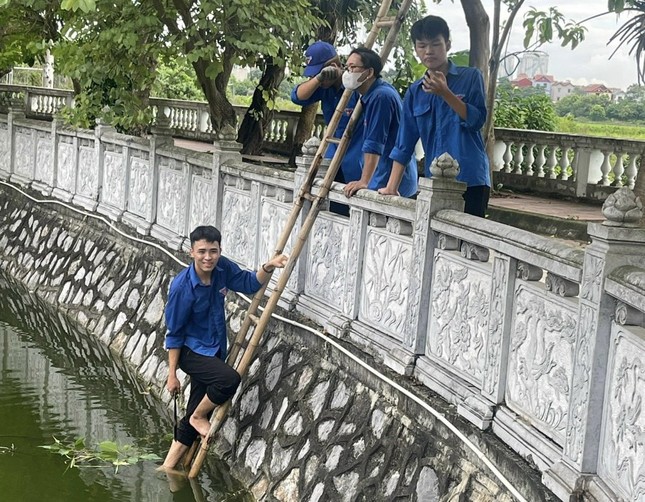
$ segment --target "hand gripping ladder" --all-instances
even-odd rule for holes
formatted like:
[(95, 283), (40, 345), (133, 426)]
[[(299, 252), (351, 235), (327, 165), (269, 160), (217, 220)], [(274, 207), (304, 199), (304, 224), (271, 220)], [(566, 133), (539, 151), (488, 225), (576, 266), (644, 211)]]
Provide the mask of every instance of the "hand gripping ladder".
[[(227, 361), (231, 365), (235, 364), (251, 326), (255, 328), (240, 360), (235, 368), (241, 376), (245, 376), (256, 349), (282, 294), (312, 228), (320, 209), (320, 205), (327, 197), (332, 183), (347, 149), (355, 125), (363, 109), (359, 100), (341, 139), (334, 137), (338, 124), (353, 91), (345, 90), (330, 122), (325, 130), (321, 143), (307, 172), (304, 182), (294, 202), (285, 227), (276, 246), (274, 256), (281, 254), (289, 241), (306, 201), (311, 202), (311, 206), (303, 223), (299, 230), (287, 264), (281, 273), (262, 313), (259, 317), (258, 310), (269, 281), (256, 293), (248, 309), (241, 328), (231, 349)], [(389, 30), (380, 53), (381, 60), (385, 62), (395, 42), (405, 17), (413, 0), (403, 0), (395, 16), (387, 16), (393, 0), (382, 0), (377, 16), (363, 47), (372, 48), (381, 29), (388, 28)], [(222, 424), (230, 406), (230, 400), (215, 409), (208, 435), (200, 442), (196, 441), (184, 457), (184, 467), (188, 467), (193, 459), (197, 445), (201, 444), (189, 472), (189, 478), (196, 478), (206, 457), (210, 443)], [(338, 144), (337, 149), (317, 194), (312, 194), (312, 186), (326, 150), (330, 144)]]

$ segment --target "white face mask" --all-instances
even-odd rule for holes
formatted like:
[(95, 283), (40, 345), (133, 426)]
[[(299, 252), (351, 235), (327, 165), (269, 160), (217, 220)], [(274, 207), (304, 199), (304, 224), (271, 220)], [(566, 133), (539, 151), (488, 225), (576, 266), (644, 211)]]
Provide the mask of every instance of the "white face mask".
[(355, 90), (360, 87), (363, 82), (359, 82), (364, 72), (356, 73), (358, 72), (353, 72), (345, 71), (342, 76), (342, 84), (346, 89)]

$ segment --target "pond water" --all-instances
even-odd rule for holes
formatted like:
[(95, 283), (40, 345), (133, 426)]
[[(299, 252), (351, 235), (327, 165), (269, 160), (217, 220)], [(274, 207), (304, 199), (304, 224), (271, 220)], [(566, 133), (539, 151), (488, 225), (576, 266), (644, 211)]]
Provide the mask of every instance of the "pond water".
[(42, 501), (205, 501), (252, 501), (249, 491), (229, 476), (225, 464), (210, 458), (196, 482), (179, 479), (169, 480), (165, 474), (156, 470), (160, 461), (147, 460), (116, 468), (108, 463), (84, 467), (69, 467), (69, 459), (57, 453), (40, 447), (54, 444), (56, 440), (69, 445), (83, 437), (88, 448), (104, 441), (116, 442), (119, 446), (130, 445), (138, 452), (164, 456), (172, 436), (173, 418), (163, 404), (152, 396), (121, 361), (97, 341), (23, 288), (4, 277), (0, 272), (0, 500), (21, 502)]

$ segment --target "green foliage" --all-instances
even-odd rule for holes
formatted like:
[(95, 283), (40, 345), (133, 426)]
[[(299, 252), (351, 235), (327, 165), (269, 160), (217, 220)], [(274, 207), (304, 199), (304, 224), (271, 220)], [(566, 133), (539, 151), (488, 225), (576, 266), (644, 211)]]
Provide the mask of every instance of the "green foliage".
[(639, 86), (631, 86), (627, 91), (624, 98), (619, 101), (612, 101), (608, 95), (602, 95), (575, 93), (567, 96), (556, 102), (556, 110), (559, 116), (569, 116), (598, 121), (608, 119), (624, 122), (644, 123), (645, 119), (645, 89)]
[(501, 84), (498, 88), (494, 111), (494, 122), (497, 127), (550, 131), (554, 131), (556, 127), (556, 114), (553, 104), (548, 96), (538, 89), (525, 90), (514, 88), (508, 84)]
[(619, 13), (624, 10), (629, 10), (637, 13), (625, 22), (611, 37), (609, 43), (617, 41), (618, 45), (610, 57), (612, 57), (621, 46), (626, 45), (629, 47), (629, 55), (634, 54), (637, 65), (637, 71), (639, 83), (645, 83), (645, 1), (641, 0), (608, 0), (608, 11)]
[(559, 132), (592, 136), (622, 138), (641, 140), (645, 140), (645, 128), (639, 125), (633, 124), (625, 124), (610, 122), (586, 122), (574, 119), (571, 115), (563, 117), (558, 117), (556, 129)]
[(152, 95), (158, 97), (173, 99), (200, 101), (205, 101), (203, 92), (200, 88), (195, 76), (194, 70), (184, 57), (172, 57), (166, 62), (160, 62), (156, 69), (156, 77), (152, 87)]
[(65, 443), (54, 437), (54, 443), (50, 445), (44, 445), (39, 447), (49, 450), (53, 453), (63, 456), (67, 459), (69, 468), (95, 467), (106, 463), (114, 465), (116, 474), (120, 466), (126, 466), (135, 464), (141, 461), (157, 461), (162, 459), (158, 456), (139, 449), (131, 445), (119, 445), (112, 441), (103, 441), (91, 447), (86, 446), (84, 438), (79, 438), (73, 442), (69, 443)]
[(560, 41), (563, 47), (570, 45), (571, 49), (575, 49), (579, 43), (583, 41), (585, 37), (587, 29), (583, 26), (577, 23), (571, 21), (567, 22), (564, 17), (556, 7), (550, 7), (548, 12), (538, 10), (531, 6), (529, 11), (525, 16), (523, 24), (525, 30), (524, 47), (527, 49), (533, 45), (538, 46), (553, 40), (555, 33)]

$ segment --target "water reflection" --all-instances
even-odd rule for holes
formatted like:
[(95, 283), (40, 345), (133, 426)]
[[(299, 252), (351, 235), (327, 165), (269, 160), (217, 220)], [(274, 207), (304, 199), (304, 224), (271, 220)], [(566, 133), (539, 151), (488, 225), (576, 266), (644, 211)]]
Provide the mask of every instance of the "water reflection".
[(249, 493), (228, 476), (225, 465), (211, 460), (197, 483), (169, 484), (165, 474), (157, 472), (155, 462), (143, 462), (130, 466), (120, 467), (117, 475), (112, 467), (68, 469), (64, 458), (37, 447), (53, 443), (52, 436), (67, 442), (83, 436), (88, 445), (107, 440), (143, 448), (163, 456), (169, 443), (168, 433), (172, 432), (172, 421), (167, 411), (109, 350), (79, 330), (62, 315), (54, 312), (22, 287), (11, 282), (0, 273), (0, 490), (2, 500), (23, 501), (130, 501), (250, 500)]

